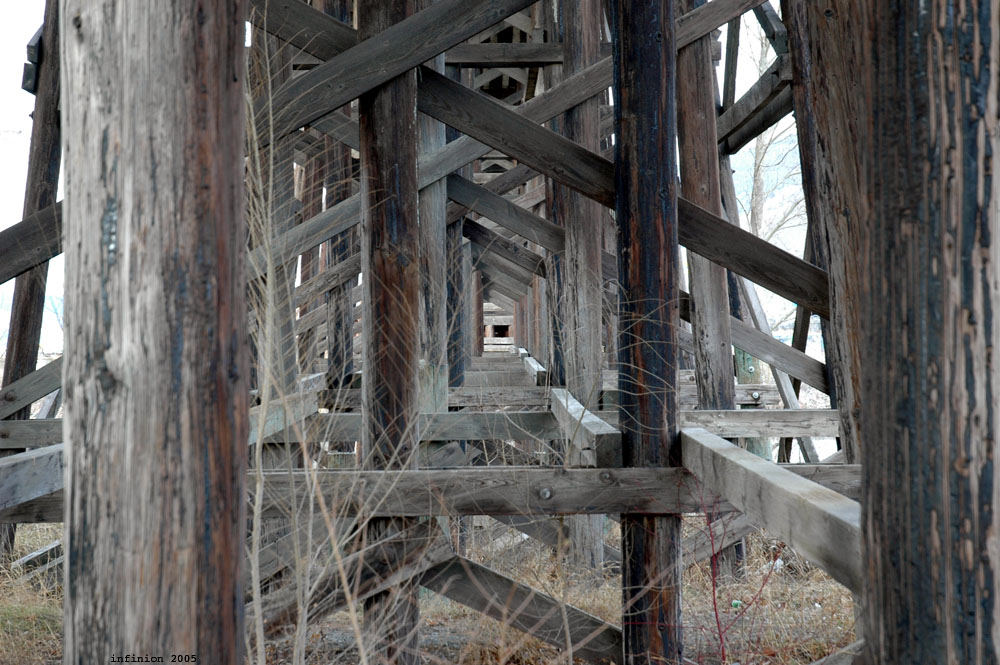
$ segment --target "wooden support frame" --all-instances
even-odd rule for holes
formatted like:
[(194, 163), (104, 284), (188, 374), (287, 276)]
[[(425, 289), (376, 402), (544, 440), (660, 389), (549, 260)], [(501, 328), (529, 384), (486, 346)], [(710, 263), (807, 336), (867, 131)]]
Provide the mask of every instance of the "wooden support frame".
[(568, 390), (560, 388), (551, 388), (551, 404), (552, 412), (562, 431), (562, 438), (568, 441), (568, 445), (580, 451), (581, 464), (585, 466), (612, 467), (620, 467), (622, 462), (621, 453), (621, 431), (584, 407)]
[(799, 553), (825, 570), (835, 579), (854, 591), (862, 590), (860, 517), (861, 509), (858, 503), (739, 448), (731, 443), (702, 429), (686, 428), (681, 430), (681, 437), (685, 467), (701, 480), (707, 489), (729, 501), (752, 520), (778, 536)]

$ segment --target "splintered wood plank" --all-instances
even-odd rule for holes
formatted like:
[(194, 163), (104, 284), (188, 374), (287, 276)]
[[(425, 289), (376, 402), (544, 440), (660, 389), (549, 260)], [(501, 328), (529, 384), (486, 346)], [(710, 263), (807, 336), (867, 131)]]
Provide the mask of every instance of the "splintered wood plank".
[(835, 579), (854, 591), (862, 590), (860, 506), (857, 502), (752, 454), (703, 429), (684, 428), (681, 432), (684, 466), (700, 479), (708, 490), (727, 500), (756, 523), (782, 539), (797, 552), (824, 569)]
[(534, 0), (496, 0), (472, 2), (465, 0), (440, 0), (427, 8), (380, 31), (377, 35), (351, 46), (340, 55), (281, 86), (266, 104), (275, 110), (273, 120), (276, 136), (283, 136), (350, 102), (364, 93), (421, 64), (534, 2)]
[(0, 418), (6, 418), (44, 397), (62, 385), (62, 374), (63, 358), (59, 357), (40, 368), (0, 389)]
[(611, 662), (620, 659), (622, 648), (621, 629), (581, 610), (461, 556), (456, 555), (448, 561), (424, 573), (420, 579), (421, 585), (499, 621), (504, 625), (514, 627), (558, 648), (571, 650), (574, 656), (597, 662)]

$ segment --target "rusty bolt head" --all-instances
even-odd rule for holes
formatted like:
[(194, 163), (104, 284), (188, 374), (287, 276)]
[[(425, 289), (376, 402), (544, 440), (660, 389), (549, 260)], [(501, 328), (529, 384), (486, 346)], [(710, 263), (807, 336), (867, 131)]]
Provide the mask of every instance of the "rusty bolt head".
[(553, 493), (550, 488), (545, 487), (539, 491), (539, 495), (542, 500), (547, 500), (551, 499)]
[(8, 391), (4, 396), (4, 400), (8, 402), (14, 402), (17, 398), (17, 394), (13, 391)]

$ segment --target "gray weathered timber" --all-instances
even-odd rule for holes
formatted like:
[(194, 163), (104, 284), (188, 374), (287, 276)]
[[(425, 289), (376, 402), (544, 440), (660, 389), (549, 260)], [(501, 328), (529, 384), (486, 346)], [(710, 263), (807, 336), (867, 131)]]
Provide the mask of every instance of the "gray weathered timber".
[(45, 263), (62, 252), (62, 203), (61, 201), (25, 216), (20, 222), (0, 231), (0, 284), (12, 279), (33, 268)]
[[(386, 53), (384, 63), (374, 54), (391, 50), (403, 39), (426, 39), (418, 30), (434, 24), (420, 24), (445, 6), (457, 11), (450, 0), (436, 3), (417, 15), (415, 0), (379, 0), (356, 5), (360, 44), (298, 80), (311, 99), (330, 101), (313, 89), (313, 80), (327, 80), (330, 88), (343, 88), (353, 77), (374, 69), (382, 73), (376, 82), (385, 82), (373, 90), (367, 83), (358, 101), (361, 175), (361, 240), (363, 283), (363, 354), (361, 428), (358, 466), (369, 469), (415, 469), (419, 440), (416, 426), (420, 390), (419, 367), (420, 291), (420, 253), (417, 169), (417, 72), (410, 68), (455, 43), (460, 39), (403, 66), (398, 55), (415, 55), (412, 47)], [(417, 625), (420, 621), (416, 585), (404, 580), (367, 600), (364, 605), (363, 638), (374, 660), (400, 665), (416, 665), (419, 661)], [(411, 526), (411, 520), (388, 518), (367, 523), (364, 536), (374, 542), (387, 539)], [(356, 94), (348, 94), (325, 108), (323, 113), (350, 101)], [(351, 59), (364, 54), (366, 61)], [(351, 69), (337, 70), (346, 63)], [(419, 32), (400, 32), (409, 28)]]
[(242, 567), (245, 553), (248, 383), (243, 140), (245, 4), (239, 1), (177, 0), (125, 7), (113, 0), (62, 0), (62, 82), (65, 170), (66, 326), (64, 377), (67, 454), (64, 662), (108, 662), (113, 653), (196, 654), (200, 663), (244, 662)]
[(61, 488), (63, 483), (63, 456), (64, 448), (62, 444), (31, 450), (0, 458), (0, 510), (6, 510), (18, 506), (47, 495)]
[(513, 263), (540, 276), (545, 277), (545, 264), (541, 256), (523, 247), (519, 244), (498, 234), (475, 221), (466, 218), (462, 224), (462, 234), (484, 249), (499, 255)]
[(718, 28), (766, 1), (762, 0), (713, 0), (683, 14), (676, 19), (676, 48), (681, 49), (699, 39), (709, 35)]
[(860, 505), (838, 493), (806, 479), (742, 449), (702, 429), (686, 428), (681, 430), (684, 466), (701, 480), (706, 488), (732, 504), (756, 523), (779, 537), (799, 553), (825, 570), (835, 579), (854, 591), (863, 589), (863, 576), (861, 562)]
[(551, 222), (478, 185), (456, 174), (448, 177), (448, 195), (452, 200), (530, 241), (554, 252), (561, 252), (565, 248), (566, 236), (565, 231)]
[(680, 419), (682, 428), (692, 427), (703, 428), (719, 436), (727, 438), (738, 437), (797, 437), (801, 436), (822, 437), (835, 437), (839, 435), (840, 416), (836, 410), (818, 409), (737, 409), (733, 410), (697, 410), (681, 412)]
[[(720, 144), (725, 144), (731, 136), (739, 130), (789, 86), (791, 79), (791, 61), (789, 55), (779, 55), (771, 66), (761, 75), (760, 79), (729, 108), (718, 117), (718, 134), (717, 139)], [(727, 150), (728, 153), (736, 150)]]
[[(1000, 660), (1000, 561), (997, 536), (1000, 526), (1000, 480), (998, 436), (1000, 369), (997, 362), (1000, 286), (997, 245), (1000, 228), (1000, 178), (997, 159), (1000, 140), (1000, 4), (998, 0), (918, 3), (859, 1), (860, 15), (872, 31), (856, 36), (866, 44), (878, 44), (872, 67), (860, 72), (858, 85), (870, 140), (855, 167), (861, 174), (861, 195), (872, 206), (849, 226), (861, 255), (852, 256), (858, 281), (844, 284), (863, 325), (853, 333), (860, 338), (860, 449), (863, 474), (863, 630), (866, 662), (915, 662), (996, 663)], [(810, 24), (814, 48), (833, 49), (838, 62), (845, 45), (833, 46)]]
[[(623, 466), (656, 468), (680, 463), (680, 444), (677, 434), (676, 394), (678, 361), (677, 330), (680, 326), (677, 308), (679, 278), (676, 150), (675, 43), (674, 3), (636, 3), (625, 0), (610, 0), (608, 8), (613, 47), (615, 143), (615, 209), (618, 234), (620, 295), (618, 341), (620, 413)], [(623, 664), (644, 665), (652, 661), (681, 662), (682, 654), (680, 519), (677, 510), (664, 510), (658, 515), (640, 515), (626, 511), (622, 516)]]
[(22, 450), (49, 446), (63, 441), (62, 419), (31, 419), (29, 420), (10, 420), (0, 421), (0, 449), (7, 449)]
[[(401, 510), (403, 515), (468, 515), (611, 514), (623, 510), (645, 513), (658, 511), (699, 512), (711, 509), (720, 514), (734, 509), (728, 502), (711, 502), (700, 490), (696, 479), (682, 469), (557, 469), (528, 466), (531, 461), (523, 452), (512, 446), (496, 447), (495, 439), (472, 443), (492, 457), (508, 462), (510, 466), (494, 466), (489, 468), (428, 470), (392, 472), (322, 472), (324, 493), (330, 494), (326, 505), (336, 506), (339, 515), (371, 516), (371, 506), (378, 505), (373, 516), (392, 515), (392, 510)], [(852, 499), (860, 497), (860, 466), (830, 463), (781, 465), (787, 470)], [(0, 517), (21, 523), (36, 522), (59, 522), (63, 520), (63, 491), (59, 489), (0, 511)], [(301, 501), (305, 484), (304, 472), (298, 471), (293, 475), (282, 471), (267, 473), (267, 510), (277, 514), (289, 514), (289, 480), (296, 484), (297, 500)], [(58, 488), (63, 480), (60, 468), (49, 466), (40, 481)], [(570, 494), (560, 490), (560, 498), (554, 502), (542, 502), (537, 492), (544, 489), (570, 488)], [(490, 488), (485, 501), (479, 501), (473, 490), (462, 485), (464, 476), (472, 478), (474, 486)], [(636, 496), (628, 489), (623, 496), (616, 487), (630, 488), (645, 496)]]
[(861, 259), (861, 220), (870, 219), (870, 201), (863, 188), (864, 169), (858, 164), (858, 145), (869, 145), (864, 94), (860, 94), (856, 77), (820, 76), (815, 63), (845, 71), (872, 58), (872, 43), (860, 36), (855, 18), (862, 15), (861, 2), (853, 0), (833, 15), (825, 15), (820, 8), (799, 0), (784, 1), (782, 14), (788, 23), (793, 75), (791, 88), (795, 110), (803, 187), (809, 224), (817, 227), (816, 262), (829, 267), (830, 291), (830, 343), (826, 348), (832, 359), (830, 369), (842, 418), (843, 436), (841, 442), (848, 462), (859, 462), (861, 446), (859, 423), (862, 406), (860, 360), (864, 321), (855, 288), (864, 279), (865, 263)]
[(829, 288), (827, 273), (747, 231), (743, 230), (701, 207), (681, 198), (678, 202), (679, 232), (680, 241), (685, 247), (794, 302), (804, 305), (821, 316), (828, 317), (830, 312), (828, 300)]
[(613, 662), (620, 658), (622, 642), (620, 629), (576, 608), (461, 556), (455, 555), (452, 559), (424, 573), (419, 580), (422, 585), (443, 595), (561, 649), (568, 649), (576, 657), (595, 662)]
[[(677, 52), (677, 124), (682, 197), (718, 217), (722, 217), (721, 183), (716, 145), (715, 74), (711, 60), (710, 37), (704, 37)], [(726, 268), (697, 254), (689, 254), (688, 259), (691, 287), (690, 317), (695, 349), (695, 373), (700, 409), (732, 409), (735, 405), (732, 356), (731, 322)], [(678, 9), (689, 12), (695, 8), (695, 0), (679, 0)]]
[(362, 40), (339, 55), (277, 89), (269, 105), (277, 110), (273, 120), (276, 135), (282, 136), (299, 128), (402, 74), (531, 4), (534, 0), (481, 0), (471, 3), (466, 0), (440, 0), (427, 8), (395, 23), (387, 24), (377, 35), (361, 29), (359, 36)]
[[(46, 0), (44, 22), (40, 34), (46, 46), (38, 69), (23, 211), (24, 219), (55, 205), (61, 164), (60, 73), (60, 26), (58, 0)], [(15, 279), (1, 385), (6, 386), (32, 373), (36, 369), (43, 320), (48, 269), (48, 262), (41, 262), (19, 274)], [(0, 524), (0, 555), (10, 555), (14, 544), (15, 526)], [(15, 419), (26, 419), (31, 416), (27, 408), (8, 417)], [(29, 246), (21, 248), (26, 255), (34, 254)], [(5, 238), (4, 240), (32, 240), (28, 238)]]
[[(421, 349), (421, 404), (424, 411), (447, 410), (448, 374), (447, 345), (448, 341), (447, 300), (448, 263), (447, 250), (447, 183), (443, 179), (427, 185), (418, 192), (419, 224), (420, 295), (421, 299), (419, 341)], [(445, 125), (421, 113), (418, 117), (418, 153), (433, 153), (446, 145)], [(444, 54), (439, 54), (423, 66), (442, 75), (445, 70)], [(424, 10), (447, 0), (417, 0), (417, 9)]]
[(567, 440), (571, 448), (579, 449), (579, 464), (586, 466), (621, 467), (621, 431), (587, 409), (566, 389), (551, 388), (551, 402), (552, 412), (562, 431), (561, 438)]
[[(413, 432), (407, 434), (421, 441), (438, 441), (480, 439), (552, 439), (562, 437), (561, 427), (550, 411), (501, 411), (497, 412), (465, 411), (421, 414), (412, 424)], [(313, 416), (310, 420), (317, 426), (316, 430), (325, 440), (357, 440), (361, 430), (361, 413), (332, 413)], [(302, 435), (295, 431), (287, 431), (280, 436), (292, 441), (300, 439)]]
[(60, 387), (62, 383), (63, 358), (59, 357), (42, 367), (24, 376), (0, 389), (0, 418), (7, 418), (30, 405)]

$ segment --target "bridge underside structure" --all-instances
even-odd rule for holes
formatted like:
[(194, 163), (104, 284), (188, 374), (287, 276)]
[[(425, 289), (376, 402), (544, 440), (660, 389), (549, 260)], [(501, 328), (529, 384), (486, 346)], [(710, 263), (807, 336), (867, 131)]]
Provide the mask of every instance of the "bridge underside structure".
[[(856, 594), (865, 662), (995, 662), (998, 630), (995, 411), (1000, 392), (991, 352), (1000, 283), (993, 245), (997, 229), (998, 1), (798, 0), (625, 1), (600, 0), (175, 0), (125, 8), (112, 0), (47, 0), (41, 49), (29, 50), (36, 100), (23, 221), (0, 232), (0, 281), (16, 280), (0, 403), (0, 547), (10, 550), (16, 523), (66, 522), (65, 539), (43, 553), (45, 569), (63, 567), (66, 586), (65, 662), (92, 662), (125, 652), (197, 653), (202, 662), (240, 662), (248, 644), (307, 627), (338, 609), (356, 609), (364, 647), (376, 663), (416, 663), (421, 586), (593, 662), (683, 663), (681, 572), (703, 558), (738, 575), (740, 539), (756, 527), (767, 529)], [(613, 625), (468, 558), (462, 539), (468, 516), (484, 516), (553, 547), (582, 569), (621, 571), (623, 620)], [(809, 227), (802, 259), (743, 229), (729, 157), (793, 113)], [(36, 369), (48, 260), (66, 252), (66, 356)], [(772, 62), (744, 94), (736, 96), (740, 24), (760, 24)], [(792, 344), (776, 339), (757, 295), (761, 287), (797, 305)], [(681, 514), (715, 513), (710, 535), (682, 539)], [(799, 409), (802, 383), (830, 396), (832, 410)], [(822, 321), (825, 360), (804, 353), (812, 316)], [(837, 454), (820, 460), (813, 438), (837, 437)], [(608, 518), (622, 525), (618, 547), (603, 541)], [(772, 382), (746, 375), (747, 364), (769, 366)], [(65, 201), (55, 201), (60, 168), (65, 172)], [(780, 437), (779, 462), (761, 439)]]

